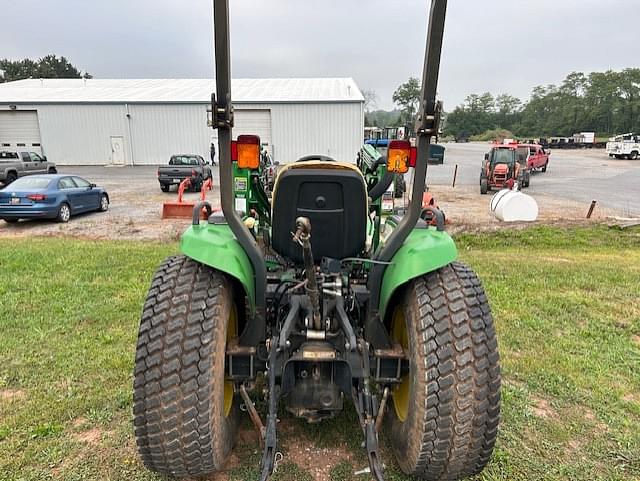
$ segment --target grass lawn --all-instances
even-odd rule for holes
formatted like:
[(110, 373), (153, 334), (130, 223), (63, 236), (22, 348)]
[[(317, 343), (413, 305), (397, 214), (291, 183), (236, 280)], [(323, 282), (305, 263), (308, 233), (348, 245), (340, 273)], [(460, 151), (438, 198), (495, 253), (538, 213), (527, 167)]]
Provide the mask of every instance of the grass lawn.
[[(483, 280), (496, 318), (503, 369), (503, 413), (499, 440), (492, 460), (480, 480), (558, 479), (577, 480), (640, 480), (640, 230), (617, 231), (602, 227), (567, 230), (540, 228), (457, 238), (462, 260), (473, 266)], [(176, 251), (178, 246), (136, 242), (97, 242), (57, 238), (51, 239), (0, 239), (0, 481), (61, 479), (68, 480), (161, 480), (143, 468), (136, 454), (131, 425), (131, 375), (139, 314), (152, 273), (163, 257)], [(366, 479), (351, 473), (366, 466), (354, 413), (350, 408), (340, 417), (322, 425), (308, 425), (283, 415), (281, 434), (283, 459), (274, 480), (312, 480), (314, 475), (333, 480)], [(220, 479), (254, 480), (259, 459), (257, 440), (247, 420), (227, 471)], [(406, 480), (387, 458), (389, 480)]]

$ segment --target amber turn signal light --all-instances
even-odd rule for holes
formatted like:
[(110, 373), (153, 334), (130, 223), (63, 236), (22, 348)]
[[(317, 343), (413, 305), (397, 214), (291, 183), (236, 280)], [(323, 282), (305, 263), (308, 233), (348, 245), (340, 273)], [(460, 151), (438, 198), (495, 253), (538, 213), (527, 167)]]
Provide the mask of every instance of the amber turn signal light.
[(400, 173), (407, 173), (410, 164), (411, 152), (411, 145), (409, 141), (401, 140), (393, 140), (389, 143), (387, 155), (387, 169), (389, 172)]
[(238, 167), (253, 170), (258, 169), (260, 158), (260, 138), (256, 135), (240, 135), (237, 139), (236, 146)]

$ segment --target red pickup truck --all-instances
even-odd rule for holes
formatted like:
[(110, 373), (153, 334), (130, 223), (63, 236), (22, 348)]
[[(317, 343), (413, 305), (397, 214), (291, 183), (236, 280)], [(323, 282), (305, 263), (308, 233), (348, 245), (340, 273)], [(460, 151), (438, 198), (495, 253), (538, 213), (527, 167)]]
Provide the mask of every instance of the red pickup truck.
[(540, 169), (542, 172), (546, 172), (549, 161), (549, 152), (545, 151), (543, 147), (538, 144), (517, 144), (516, 150), (519, 163), (528, 170)]

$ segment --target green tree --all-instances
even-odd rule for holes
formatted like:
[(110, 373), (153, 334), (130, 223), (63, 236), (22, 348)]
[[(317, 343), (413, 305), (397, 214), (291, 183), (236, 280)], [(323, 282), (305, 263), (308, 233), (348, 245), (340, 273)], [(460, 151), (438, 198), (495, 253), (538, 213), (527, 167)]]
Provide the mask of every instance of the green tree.
[(0, 82), (6, 82), (30, 78), (93, 78), (89, 73), (80, 71), (63, 56), (58, 58), (56, 55), (51, 54), (36, 60), (29, 59), (17, 60), (4, 59), (0, 60)]
[(410, 77), (407, 81), (398, 87), (393, 94), (392, 98), (393, 102), (399, 106), (402, 112), (403, 120), (404, 122), (412, 127), (414, 125), (420, 99), (421, 91), (420, 81), (414, 77)]

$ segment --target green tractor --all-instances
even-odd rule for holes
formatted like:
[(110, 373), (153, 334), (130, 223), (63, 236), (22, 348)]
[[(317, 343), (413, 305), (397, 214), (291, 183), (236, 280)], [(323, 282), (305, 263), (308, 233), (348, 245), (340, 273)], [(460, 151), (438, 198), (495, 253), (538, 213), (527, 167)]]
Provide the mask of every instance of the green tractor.
[[(154, 276), (144, 305), (137, 344), (134, 379), (134, 425), (138, 450), (145, 465), (151, 470), (177, 478), (201, 478), (223, 469), (232, 449), (243, 410), (247, 412), (259, 432), (263, 450), (259, 480), (267, 480), (273, 472), (278, 445), (277, 418), (280, 404), (294, 415), (315, 423), (337, 415), (349, 398), (355, 406), (372, 475), (378, 480), (385, 479), (378, 441), (384, 429), (398, 464), (405, 473), (425, 479), (459, 479), (479, 473), (489, 460), (497, 434), (499, 420), (500, 372), (496, 337), (490, 308), (480, 281), (470, 268), (457, 261), (456, 245), (445, 231), (442, 213), (428, 206), (437, 221), (434, 227), (421, 220), (430, 139), (438, 130), (441, 106), (435, 99), (447, 0), (433, 0), (431, 6), (415, 149), (403, 140), (390, 143), (386, 162), (342, 162), (315, 154), (286, 165), (277, 175), (271, 199), (265, 193), (260, 170), (260, 139), (246, 134), (232, 142), (234, 119), (230, 75), (228, 0), (214, 0), (216, 95), (212, 95), (211, 126), (218, 131), (222, 212), (213, 212), (206, 201), (195, 206), (192, 225), (181, 238), (181, 254), (165, 259)], [(401, 218), (382, 206), (389, 175), (404, 172), (414, 168), (410, 201)], [(259, 413), (248, 394), (259, 385), (264, 389), (266, 413)]]

